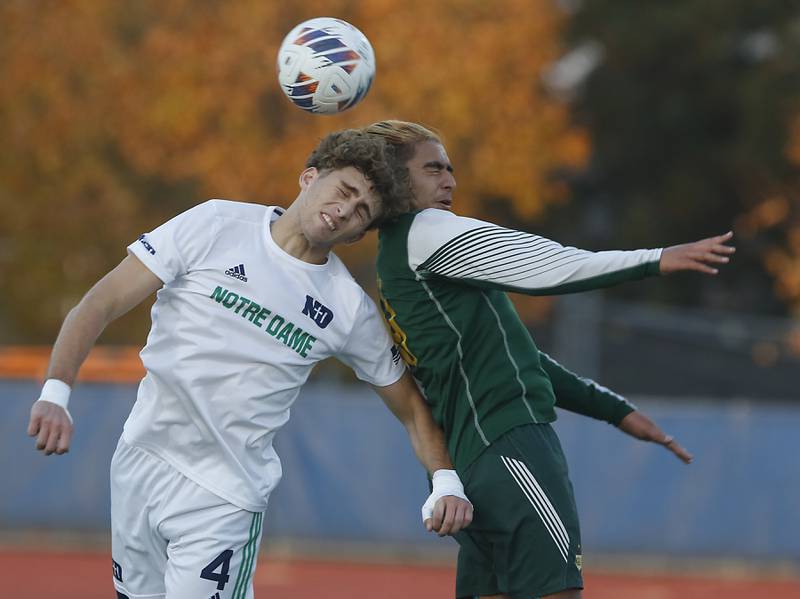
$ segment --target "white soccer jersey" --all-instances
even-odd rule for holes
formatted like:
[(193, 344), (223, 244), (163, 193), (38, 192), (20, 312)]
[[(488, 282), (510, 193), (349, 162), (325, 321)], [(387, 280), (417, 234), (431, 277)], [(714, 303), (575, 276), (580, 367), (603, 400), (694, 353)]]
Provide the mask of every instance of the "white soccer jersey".
[(123, 430), (124, 441), (156, 454), (192, 480), (235, 505), (250, 511), (264, 511), (269, 494), (281, 478), (281, 464), (272, 444), (275, 433), (289, 418), (290, 408), (316, 362), (334, 355), (352, 368), (360, 379), (380, 387), (397, 382), (404, 370), (376, 307), (333, 253), (323, 265), (310, 264), (288, 255), (273, 242), (269, 224), (283, 213), (280, 208), (213, 199), (184, 212), (131, 244), (127, 249), (164, 282), (152, 310), (152, 327), (141, 357), (147, 372), (139, 387), (137, 400)]
[(626, 280), (631, 270), (641, 270), (643, 275), (657, 275), (662, 249), (593, 252), (566, 246), (535, 234), (509, 229), (477, 219), (460, 216), (440, 209), (427, 209), (419, 213), (414, 219), (408, 234), (408, 260), (410, 269), (423, 277), (433, 275), (535, 295), (562, 293), (594, 289)]

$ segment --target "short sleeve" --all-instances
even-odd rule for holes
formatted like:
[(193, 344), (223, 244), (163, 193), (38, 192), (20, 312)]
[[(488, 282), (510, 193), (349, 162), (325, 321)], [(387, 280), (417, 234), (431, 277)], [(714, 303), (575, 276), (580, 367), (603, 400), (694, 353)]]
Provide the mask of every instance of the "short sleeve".
[(372, 300), (362, 292), (360, 304), (352, 330), (344, 346), (337, 356), (342, 362), (351, 367), (359, 379), (378, 387), (385, 387), (398, 381), (405, 371), (405, 365), (401, 358), (400, 352), (391, 339), (377, 308)]
[(174, 217), (150, 232), (140, 235), (138, 239), (128, 246), (128, 251), (136, 257), (163, 282), (167, 284), (183, 274), (190, 271), (194, 265), (207, 254), (216, 226), (216, 213), (214, 201), (211, 200), (198, 205)]

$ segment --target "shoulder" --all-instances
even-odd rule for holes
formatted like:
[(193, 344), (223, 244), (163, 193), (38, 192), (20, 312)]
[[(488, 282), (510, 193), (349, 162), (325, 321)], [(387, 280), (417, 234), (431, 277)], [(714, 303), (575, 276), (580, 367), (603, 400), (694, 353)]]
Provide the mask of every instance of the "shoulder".
[(345, 264), (342, 261), (334, 252), (330, 252), (328, 256), (328, 269), (331, 276), (334, 277), (340, 278), (344, 280), (350, 281), (355, 284), (355, 281)]
[(497, 226), (482, 220), (457, 215), (449, 211), (430, 208), (416, 214), (410, 227), (409, 234), (410, 240), (420, 241), (420, 237), (440, 241), (447, 240), (468, 231), (483, 228), (493, 228)]
[(430, 208), (424, 210), (406, 213), (380, 226), (380, 233), (395, 234), (401, 231), (408, 230), (409, 227), (429, 224), (433, 226), (444, 222), (448, 222), (455, 218), (460, 218), (451, 212), (446, 210)]
[(429, 208), (418, 212), (413, 215), (415, 223), (437, 223), (450, 222), (454, 219), (461, 218), (452, 212), (448, 210)]
[(476, 235), (480, 236), (482, 231), (497, 230), (497, 226), (485, 221), (457, 215), (451, 212), (439, 209), (427, 209), (417, 214), (409, 230), (408, 241), (409, 264), (414, 270), (434, 254), (446, 250), (455, 244), (457, 246)]
[(329, 253), (329, 273), (330, 281), (332, 286), (331, 290), (337, 299), (339, 306), (345, 308), (345, 312), (349, 313), (354, 326), (358, 324), (359, 314), (364, 308), (371, 301), (367, 293), (363, 288), (353, 277), (343, 262), (335, 255), (335, 254)]
[(261, 224), (269, 207), (264, 205), (223, 199), (210, 199), (199, 206), (205, 207), (206, 213), (210, 216), (223, 219)]
[(462, 227), (497, 226), (490, 222), (470, 217), (459, 215), (447, 210), (430, 208), (416, 214), (414, 219), (413, 226), (443, 227)]
[(332, 251), (328, 258), (328, 271), (332, 284), (342, 293), (347, 294), (354, 298), (359, 296), (364, 293), (363, 288), (359, 285), (343, 262)]

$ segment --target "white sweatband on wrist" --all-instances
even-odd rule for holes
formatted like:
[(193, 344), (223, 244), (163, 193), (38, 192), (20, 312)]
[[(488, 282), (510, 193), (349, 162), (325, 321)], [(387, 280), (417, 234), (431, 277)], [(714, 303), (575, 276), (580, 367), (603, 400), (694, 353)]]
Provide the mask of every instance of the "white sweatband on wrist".
[(434, 472), (432, 479), (432, 492), (422, 507), (422, 518), (423, 522), (432, 517), (434, 508), (437, 501), (442, 497), (450, 495), (469, 501), (465, 495), (463, 485), (455, 470), (449, 470), (441, 469)]
[(68, 410), (68, 405), (71, 392), (71, 387), (62, 381), (57, 379), (48, 379), (43, 386), (40, 396), (37, 401), (45, 401), (56, 404), (64, 409), (72, 423), (72, 418)]

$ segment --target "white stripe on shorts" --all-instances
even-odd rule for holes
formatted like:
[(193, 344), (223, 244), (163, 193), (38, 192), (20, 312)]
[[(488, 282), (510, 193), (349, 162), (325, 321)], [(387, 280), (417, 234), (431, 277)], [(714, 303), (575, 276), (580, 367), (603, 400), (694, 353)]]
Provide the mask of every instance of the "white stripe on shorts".
[(569, 536), (558, 514), (531, 472), (523, 462), (504, 456), (500, 456), (508, 470), (536, 511), (565, 561), (568, 561), (567, 557), (569, 545)]

